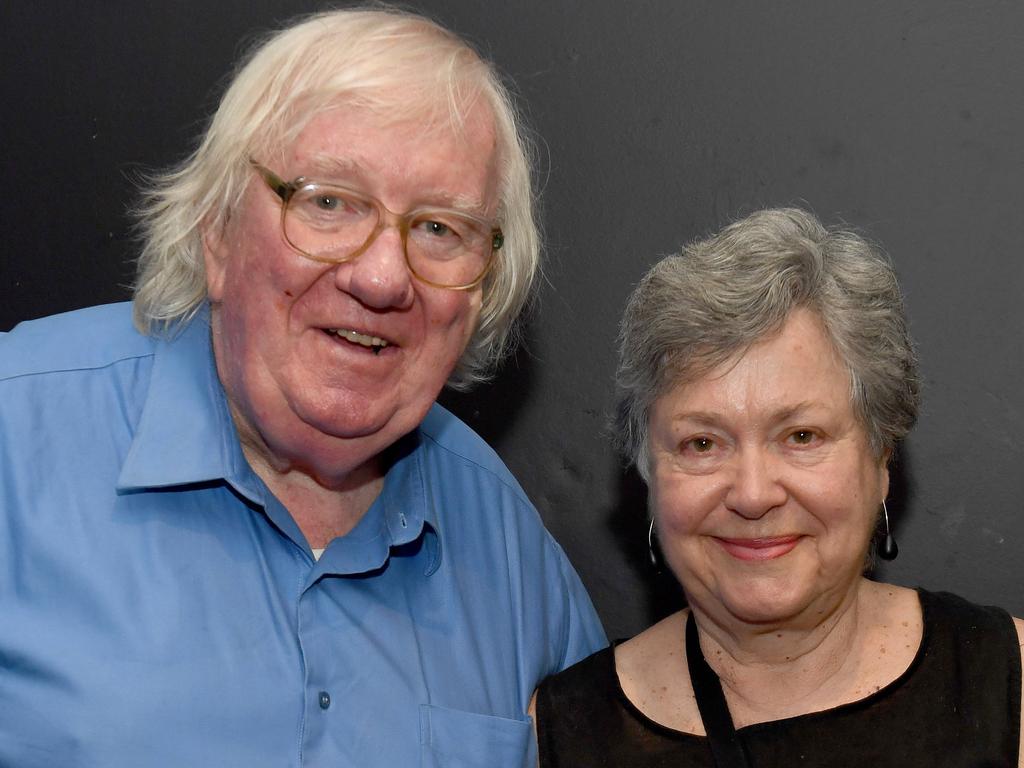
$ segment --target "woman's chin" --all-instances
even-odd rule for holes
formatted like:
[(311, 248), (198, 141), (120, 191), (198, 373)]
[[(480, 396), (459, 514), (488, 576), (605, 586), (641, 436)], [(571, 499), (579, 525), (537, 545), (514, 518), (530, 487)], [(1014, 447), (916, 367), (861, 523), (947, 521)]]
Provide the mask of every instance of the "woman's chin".
[(810, 607), (813, 597), (805, 584), (794, 583), (772, 579), (745, 580), (741, 583), (720, 585), (715, 598), (732, 618), (747, 624), (772, 624), (785, 623), (797, 617)]

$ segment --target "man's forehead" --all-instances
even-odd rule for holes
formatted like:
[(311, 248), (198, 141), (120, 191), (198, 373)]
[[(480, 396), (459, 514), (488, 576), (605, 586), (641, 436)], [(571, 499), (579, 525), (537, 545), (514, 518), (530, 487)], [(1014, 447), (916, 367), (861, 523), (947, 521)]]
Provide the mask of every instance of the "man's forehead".
[[(374, 195), (384, 195), (390, 183), (406, 184), (405, 192), (413, 191), (416, 199), (405, 201), (413, 205), (435, 205), (454, 208), (483, 215), (493, 208), (499, 163), (494, 116), (486, 105), (477, 103), (458, 121), (447, 113), (417, 119), (405, 117), (401, 119), (361, 106), (339, 105), (311, 117), (280, 157), (283, 163), (279, 172), (290, 179), (300, 177), (312, 181), (343, 184)], [(488, 180), (481, 186), (472, 179)]]
[(369, 172), (362, 163), (354, 157), (348, 157), (319, 152), (310, 155), (302, 164), (309, 169), (303, 171), (305, 175), (321, 180), (330, 181), (336, 177), (349, 178), (355, 176), (363, 176)]
[(407, 90), (406, 84), (351, 94), (293, 96), (297, 116), (283, 140), (287, 142), (296, 141), (314, 122), (327, 126), (357, 122), (363, 126), (396, 134), (404, 132), (417, 137), (464, 140), (477, 131), (495, 136), (497, 123), (495, 106), (485, 93), (476, 91), (458, 94), (439, 93), (418, 88)]

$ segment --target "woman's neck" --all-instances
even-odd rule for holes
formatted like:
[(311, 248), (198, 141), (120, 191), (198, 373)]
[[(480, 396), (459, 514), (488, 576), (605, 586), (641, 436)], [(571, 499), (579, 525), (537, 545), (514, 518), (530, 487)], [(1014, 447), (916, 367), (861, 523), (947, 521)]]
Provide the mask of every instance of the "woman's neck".
[(865, 650), (870, 648), (869, 637), (878, 624), (872, 583), (860, 579), (843, 594), (822, 597), (819, 604), (811, 606), (799, 616), (775, 624), (748, 624), (714, 611), (703, 612), (698, 604), (693, 606), (704, 656), (721, 681), (736, 727), (793, 716), (834, 706), (840, 701), (852, 701), (871, 693), (864, 674)]
[[(740, 630), (701, 610), (702, 603), (690, 598), (697, 619), (702, 650), (713, 670), (719, 675), (736, 728), (821, 711), (865, 698), (899, 677), (911, 664), (921, 644), (923, 625), (917, 594), (913, 590), (862, 580), (846, 600), (830, 600), (831, 610), (813, 611), (805, 622), (781, 622), (776, 627), (761, 625)], [(645, 715), (665, 726), (688, 733), (705, 734), (693, 694), (684, 652), (685, 611), (667, 618), (615, 649), (616, 669), (624, 693)]]

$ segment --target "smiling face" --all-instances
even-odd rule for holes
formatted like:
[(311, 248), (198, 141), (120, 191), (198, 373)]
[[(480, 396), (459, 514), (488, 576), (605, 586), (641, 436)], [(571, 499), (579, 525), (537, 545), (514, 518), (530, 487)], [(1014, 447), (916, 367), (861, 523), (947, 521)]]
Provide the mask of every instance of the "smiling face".
[(740, 357), (657, 399), (650, 412), (651, 500), (666, 558), (694, 607), (722, 618), (750, 622), (800, 621), (837, 606), (858, 584), (877, 513), (889, 487), (885, 458), (874, 457), (864, 430), (853, 412), (849, 379), (815, 315), (804, 309), (793, 312), (778, 334), (753, 345)]
[[(249, 459), (280, 469), (299, 468), (330, 488), (419, 424), (457, 362), (475, 327), (481, 303), (481, 290), (455, 291), (431, 287), (414, 280), (405, 263), (399, 231), (388, 227), (353, 261), (336, 265), (317, 263), (294, 252), (282, 238), (281, 201), (255, 173), (223, 230), (205, 235), (205, 259), (218, 371)], [(461, 134), (409, 123), (385, 124), (361, 109), (339, 108), (314, 117), (282, 156), (261, 159), (286, 180), (302, 176), (318, 181), (342, 182), (377, 198), (397, 213), (425, 205), (462, 209), (486, 219), (495, 216), (498, 204), (494, 134), (488, 112), (480, 108), (470, 113)]]

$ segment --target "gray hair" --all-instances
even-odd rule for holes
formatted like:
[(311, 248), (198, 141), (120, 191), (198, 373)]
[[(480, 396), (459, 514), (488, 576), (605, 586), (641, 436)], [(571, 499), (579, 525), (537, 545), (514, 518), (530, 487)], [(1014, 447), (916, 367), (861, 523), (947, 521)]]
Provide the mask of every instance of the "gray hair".
[(383, 120), (419, 120), (426, 129), (447, 126), (458, 132), (474, 105), (481, 102), (490, 109), (494, 122), (500, 174), (498, 220), (506, 239), (484, 284), (479, 323), (448, 384), (461, 389), (486, 377), (515, 338), (515, 320), (527, 302), (539, 262), (540, 239), (534, 216), (529, 147), (513, 99), (493, 67), (460, 38), (426, 18), (389, 8), (336, 10), (313, 15), (266, 38), (239, 66), (197, 149), (177, 167), (151, 178), (137, 213), (143, 241), (134, 292), (134, 319), (141, 333), (168, 334), (192, 317), (207, 297), (201, 231), (222, 227), (252, 176), (248, 160), (281, 152), (313, 117), (330, 109), (345, 105), (373, 109)]
[(619, 446), (646, 480), (649, 475), (648, 423), (650, 408), (660, 396), (695, 379), (781, 329), (788, 316), (799, 307), (815, 312), (850, 377), (852, 405), (877, 457), (890, 453), (916, 422), (920, 387), (915, 358), (905, 319), (901, 293), (891, 264), (879, 249), (854, 232), (836, 227), (826, 228), (811, 213), (795, 208), (758, 211), (707, 239), (686, 245), (681, 254), (664, 258), (647, 273), (631, 295), (621, 324), (615, 433)]

